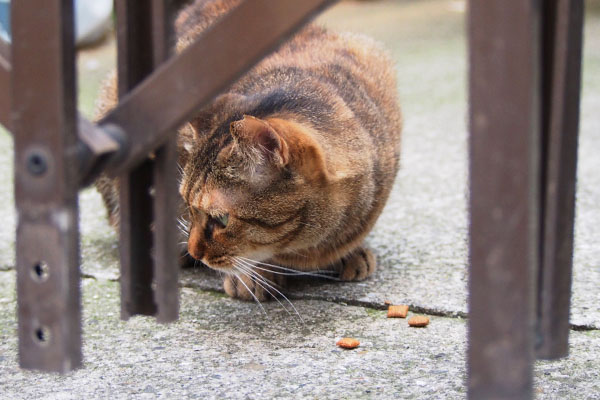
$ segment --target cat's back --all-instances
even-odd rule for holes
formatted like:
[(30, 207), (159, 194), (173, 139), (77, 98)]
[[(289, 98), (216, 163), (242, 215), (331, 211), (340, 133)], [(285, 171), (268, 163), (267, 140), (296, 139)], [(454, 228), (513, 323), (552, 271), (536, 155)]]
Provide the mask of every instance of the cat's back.
[[(247, 94), (255, 94), (279, 87), (293, 86), (297, 89), (312, 91), (312, 95), (323, 95), (323, 90), (314, 93), (316, 81), (320, 81), (321, 86), (328, 85), (327, 89), (336, 93), (361, 116), (359, 108), (376, 107), (385, 113), (387, 119), (391, 122), (400, 124), (400, 118), (396, 93), (396, 83), (393, 63), (385, 50), (375, 41), (365, 36), (352, 33), (337, 33), (314, 24), (308, 24), (279, 49), (262, 61), (230, 89)], [(178, 14), (175, 24), (178, 51), (181, 51), (226, 14), (241, 3), (241, 0), (194, 0)]]
[(177, 39), (177, 48), (180, 50), (188, 46), (194, 39), (198, 37), (208, 28), (232, 9), (241, 3), (241, 0), (193, 0), (179, 12), (176, 18), (174, 26)]
[[(315, 127), (313, 133), (316, 139), (323, 147), (330, 166), (346, 177), (363, 175), (365, 171), (371, 171), (370, 182), (376, 182), (375, 197), (386, 198), (393, 183), (399, 164), (401, 127), (402, 123), (397, 94), (396, 72), (388, 53), (375, 41), (363, 35), (351, 33), (338, 33), (312, 23), (304, 27), (276, 51), (264, 59), (229, 88), (229, 93), (245, 95), (250, 101), (228, 105), (213, 122), (217, 126), (228, 126), (228, 122), (245, 114), (261, 118), (278, 115), (308, 123)], [(239, 4), (241, 0), (196, 0), (187, 9), (183, 10), (177, 22), (180, 49), (186, 46), (230, 10)], [(206, 125), (207, 132), (214, 128)]]
[(348, 176), (366, 169), (373, 169), (378, 181), (390, 186), (398, 168), (400, 155), (401, 115), (397, 95), (396, 73), (390, 57), (379, 43), (361, 34), (334, 32), (310, 23), (277, 51), (265, 59), (231, 87), (230, 91), (244, 94), (251, 97), (263, 97), (258, 107), (247, 111), (251, 115), (265, 116), (273, 112), (302, 116), (317, 128), (315, 134), (320, 142), (327, 150), (328, 157), (340, 168), (350, 168), (353, 164), (357, 171), (349, 171)]

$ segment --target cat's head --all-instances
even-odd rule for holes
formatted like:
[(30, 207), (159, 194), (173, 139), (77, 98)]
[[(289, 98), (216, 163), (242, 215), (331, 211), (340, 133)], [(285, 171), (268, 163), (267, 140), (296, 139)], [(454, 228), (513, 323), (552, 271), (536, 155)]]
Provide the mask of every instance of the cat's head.
[(200, 134), (192, 128), (189, 132), (193, 140), (187, 142), (187, 155), (180, 188), (180, 192), (188, 208), (189, 220), (188, 252), (194, 258), (215, 269), (230, 271), (241, 258), (264, 261), (286, 249), (300, 248), (319, 234), (315, 228), (315, 197), (324, 190), (327, 179), (324, 160), (320, 147), (305, 134), (305, 128), (300, 124), (281, 118), (271, 118), (261, 119), (250, 116), (244, 117), (216, 128), (207, 134)]

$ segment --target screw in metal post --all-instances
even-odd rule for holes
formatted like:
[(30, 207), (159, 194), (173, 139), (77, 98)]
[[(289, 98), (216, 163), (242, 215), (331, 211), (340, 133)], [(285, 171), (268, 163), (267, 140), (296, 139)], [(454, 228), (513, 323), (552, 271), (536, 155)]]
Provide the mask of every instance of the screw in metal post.
[(48, 167), (47, 161), (45, 156), (39, 152), (33, 150), (27, 157), (26, 162), (27, 170), (33, 175), (38, 176), (43, 175), (47, 171)]

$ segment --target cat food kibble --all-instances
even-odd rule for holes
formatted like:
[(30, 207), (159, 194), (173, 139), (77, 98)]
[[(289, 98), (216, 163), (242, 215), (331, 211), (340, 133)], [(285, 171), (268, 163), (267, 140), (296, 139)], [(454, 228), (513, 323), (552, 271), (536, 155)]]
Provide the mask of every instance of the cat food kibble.
[(384, 305), (389, 305), (387, 306), (394, 304), (389, 300), (385, 300), (384, 303)]
[(390, 318), (406, 318), (409, 309), (409, 305), (389, 305), (388, 310), (387, 317)]
[(335, 344), (338, 346), (347, 349), (353, 349), (359, 346), (360, 342), (356, 339), (352, 338), (342, 338)]
[(429, 323), (429, 318), (425, 316), (416, 315), (408, 319), (408, 322), (409, 326), (414, 327), (424, 327), (428, 325)]

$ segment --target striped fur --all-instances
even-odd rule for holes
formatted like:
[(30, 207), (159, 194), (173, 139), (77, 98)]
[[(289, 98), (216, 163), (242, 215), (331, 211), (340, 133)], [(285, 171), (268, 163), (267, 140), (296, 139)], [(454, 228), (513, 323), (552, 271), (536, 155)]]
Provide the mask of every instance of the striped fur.
[[(373, 226), (389, 195), (399, 164), (401, 120), (396, 93), (395, 74), (388, 56), (374, 41), (360, 35), (333, 33), (315, 25), (308, 25), (276, 52), (265, 59), (198, 114), (179, 133), (180, 163), (183, 168), (180, 192), (189, 209), (186, 216), (190, 223), (188, 250), (193, 257), (216, 269), (227, 271), (232, 268), (232, 257), (239, 256), (307, 271), (347, 264), (353, 254), (363, 254), (360, 258), (374, 264), (361, 247), (364, 238)], [(197, 0), (180, 14), (176, 22), (179, 51), (185, 47), (228, 10), (238, 4), (238, 0)], [(113, 221), (118, 212), (115, 200), (117, 182), (101, 178), (97, 185), (104, 197)], [(115, 105), (114, 83), (113, 79), (104, 90), (100, 106), (100, 115)], [(225, 227), (218, 219), (225, 215), (229, 218)], [(373, 270), (371, 265), (368, 272), (356, 273), (362, 278)]]

